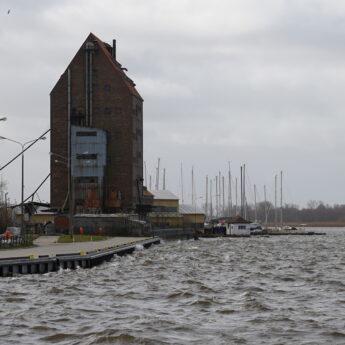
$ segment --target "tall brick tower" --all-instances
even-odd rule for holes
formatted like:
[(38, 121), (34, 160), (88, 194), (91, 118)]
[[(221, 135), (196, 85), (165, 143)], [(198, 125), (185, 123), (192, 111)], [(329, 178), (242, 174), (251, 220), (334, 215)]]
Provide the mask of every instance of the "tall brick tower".
[(109, 213), (132, 210), (141, 203), (143, 190), (143, 100), (135, 88), (134, 82), (125, 74), (125, 70), (116, 59), (116, 41), (109, 45), (90, 33), (51, 92), (51, 206), (58, 209), (69, 209), (76, 213)]

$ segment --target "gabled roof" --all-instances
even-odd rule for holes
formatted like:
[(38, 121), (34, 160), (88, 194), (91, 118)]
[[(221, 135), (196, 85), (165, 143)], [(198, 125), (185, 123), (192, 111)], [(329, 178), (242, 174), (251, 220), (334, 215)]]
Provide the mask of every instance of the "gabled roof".
[[(143, 100), (139, 93), (136, 89), (134, 85), (121, 67), (121, 63), (120, 65), (117, 61), (115, 61), (111, 54), (106, 47), (105, 43), (92, 33), (90, 33), (76, 54), (77, 55), (79, 51), (84, 45), (86, 42), (91, 40), (97, 42), (99, 48), (103, 53), (109, 61), (113, 68), (121, 77), (124, 84), (132, 94), (138, 97), (142, 100)], [(74, 57), (73, 57), (65, 72), (67, 71), (71, 64), (74, 59)], [(53, 89), (54, 89), (56, 85), (55, 85)]]
[(171, 192), (167, 190), (154, 190), (150, 191), (154, 196), (155, 199), (162, 200), (179, 200), (179, 197), (178, 197)]
[(234, 224), (242, 223), (243, 224), (248, 224), (252, 222), (245, 219), (240, 216), (236, 216), (234, 217), (230, 220), (226, 221), (227, 223)]
[(99, 45), (99, 46), (107, 57), (110, 62), (116, 71), (120, 73), (122, 77), (124, 82), (128, 88), (131, 92), (133, 94), (141, 99), (143, 99), (142, 98), (134, 86), (128, 80), (128, 78), (124, 71), (121, 69), (121, 65), (118, 64), (114, 59), (106, 47), (104, 42), (102, 41), (96, 36), (92, 33), (90, 33), (86, 41), (90, 39), (96, 40)]
[(195, 205), (185, 204), (180, 204), (179, 207), (179, 212), (182, 214), (204, 214), (205, 212), (199, 207), (193, 206)]

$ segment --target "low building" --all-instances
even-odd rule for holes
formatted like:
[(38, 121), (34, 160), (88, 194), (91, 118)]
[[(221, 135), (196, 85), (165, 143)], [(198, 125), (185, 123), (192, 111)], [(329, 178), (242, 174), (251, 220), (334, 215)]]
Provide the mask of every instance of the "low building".
[(168, 190), (154, 190), (150, 191), (154, 198), (153, 203), (154, 208), (156, 211), (169, 212), (178, 212), (179, 210), (179, 198), (174, 194)]
[(183, 217), (180, 213), (176, 212), (150, 212), (148, 216), (148, 219), (153, 229), (158, 228), (162, 229), (171, 228), (183, 228)]
[(179, 198), (171, 192), (167, 190), (154, 190), (149, 192), (154, 196), (153, 203), (152, 211), (148, 215), (148, 219), (151, 224), (153, 228), (183, 228), (183, 216), (179, 212)]
[(237, 236), (250, 236), (250, 226), (251, 222), (239, 216), (237, 216), (230, 219), (225, 222), (226, 230), (226, 235)]
[(179, 207), (179, 212), (183, 217), (183, 226), (186, 227), (190, 227), (196, 229), (203, 229), (204, 227), (205, 218), (205, 214), (203, 210), (197, 206), (185, 204), (180, 204)]
[[(50, 209), (49, 204), (45, 203), (33, 202), (29, 202), (24, 204), (24, 221), (26, 225), (36, 232), (40, 232), (43, 231), (45, 225), (49, 223), (54, 223), (55, 212), (52, 212)], [(22, 218), (21, 205), (16, 205), (18, 206), (13, 207), (13, 222), (19, 226), (22, 222)]]

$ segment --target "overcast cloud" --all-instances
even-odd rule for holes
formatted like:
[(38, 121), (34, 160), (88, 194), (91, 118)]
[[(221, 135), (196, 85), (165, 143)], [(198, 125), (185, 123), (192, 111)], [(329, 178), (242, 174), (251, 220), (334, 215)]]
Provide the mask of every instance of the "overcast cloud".
[[(248, 200), (252, 198), (252, 188), (255, 183), (259, 191), (258, 200), (263, 199), (263, 185), (267, 186), (272, 201), (275, 174), (284, 171), (284, 202), (305, 205), (310, 199), (321, 200), (328, 204), (344, 203), (344, 181), (345, 163), (343, 151), (345, 144), (344, 90), (345, 80), (345, 2), (338, 0), (198, 0), (126, 0), (65, 0), (2, 0), (0, 4), (0, 57), (0, 116), (7, 116), (9, 120), (0, 123), (0, 135), (22, 142), (35, 139), (50, 127), (49, 93), (87, 36), (91, 32), (105, 41), (118, 40), (118, 59), (128, 70), (128, 75), (136, 82), (138, 90), (144, 99), (144, 158), (147, 164), (147, 176), (151, 175), (154, 183), (157, 158), (161, 157), (161, 166), (167, 170), (167, 188), (180, 196), (180, 165), (183, 161), (185, 198), (190, 199), (191, 169), (194, 165), (198, 197), (204, 195), (205, 176), (215, 177), (221, 170), (225, 175), (230, 160), (234, 179), (239, 176), (240, 166), (246, 162), (248, 177)], [(49, 139), (35, 145), (25, 156), (25, 195), (30, 194), (49, 172)], [(20, 201), (20, 160), (1, 172), (3, 179), (8, 182), (8, 190), (10, 199)], [(20, 151), (19, 145), (1, 139), (0, 144), (0, 167)], [(49, 182), (39, 193), (41, 200), (49, 201)]]

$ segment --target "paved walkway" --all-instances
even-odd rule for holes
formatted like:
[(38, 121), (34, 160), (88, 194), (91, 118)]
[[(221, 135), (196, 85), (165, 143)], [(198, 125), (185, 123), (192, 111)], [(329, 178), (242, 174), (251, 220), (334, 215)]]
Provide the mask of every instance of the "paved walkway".
[(57, 254), (61, 254), (78, 253), (81, 251), (87, 252), (108, 247), (114, 245), (118, 245), (125, 244), (131, 242), (139, 242), (148, 238), (146, 237), (113, 237), (104, 241), (86, 242), (64, 243), (56, 243), (58, 236), (41, 236), (34, 242), (36, 247), (27, 248), (19, 249), (12, 249), (0, 250), (0, 259), (6, 258), (21, 257), (30, 255), (34, 255), (37, 257), (40, 255), (47, 255), (54, 256)]
[(39, 237), (33, 241), (34, 245), (37, 246), (46, 246), (50, 245), (57, 244), (58, 240), (60, 236), (41, 236)]

